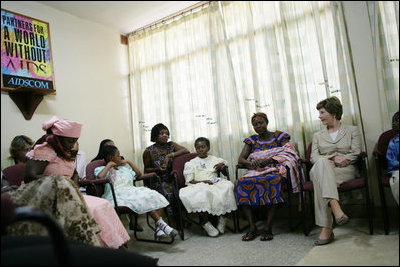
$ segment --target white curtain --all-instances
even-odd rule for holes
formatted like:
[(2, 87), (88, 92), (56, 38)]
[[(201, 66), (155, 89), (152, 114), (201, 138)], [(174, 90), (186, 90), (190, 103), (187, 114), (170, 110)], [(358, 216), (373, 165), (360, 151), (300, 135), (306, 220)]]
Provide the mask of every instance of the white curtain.
[(344, 108), (343, 123), (358, 125), (362, 131), (358, 101), (342, 8), (340, 2), (224, 1), (217, 1), (208, 7), (165, 23), (161, 26), (134, 33), (129, 36), (131, 90), (135, 161), (143, 169), (142, 154), (145, 148), (150, 145), (150, 130), (158, 122), (164, 123), (169, 128), (172, 140), (194, 152), (194, 140), (202, 135), (211, 141), (211, 154), (229, 160), (231, 175), (243, 145), (243, 139), (254, 133), (250, 120), (254, 112), (265, 112), (269, 119), (269, 131), (280, 130), (290, 133), (302, 156), (315, 131), (322, 129), (315, 106), (320, 100), (333, 95), (341, 98)]
[(383, 130), (385, 131), (391, 129), (392, 127), (391, 123), (393, 114), (399, 110), (399, 23), (398, 19), (399, 13), (399, 1), (367, 1), (372, 35), (376, 62), (378, 84), (380, 108), (381, 108), (381, 116), (383, 123)]

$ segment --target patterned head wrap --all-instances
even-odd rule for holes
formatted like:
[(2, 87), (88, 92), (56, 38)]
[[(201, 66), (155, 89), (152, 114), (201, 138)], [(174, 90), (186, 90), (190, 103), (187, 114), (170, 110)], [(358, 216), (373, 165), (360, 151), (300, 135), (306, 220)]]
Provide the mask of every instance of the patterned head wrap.
[(269, 122), (266, 114), (262, 112), (257, 112), (259, 113), (254, 113), (251, 119), (252, 124), (254, 120), (260, 118), (264, 119), (268, 125), (268, 121)]

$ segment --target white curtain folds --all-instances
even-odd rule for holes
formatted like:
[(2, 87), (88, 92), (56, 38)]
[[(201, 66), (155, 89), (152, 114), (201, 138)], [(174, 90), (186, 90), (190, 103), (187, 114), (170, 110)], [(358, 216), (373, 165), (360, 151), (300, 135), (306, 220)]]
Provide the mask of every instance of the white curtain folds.
[(399, 111), (399, 23), (398, 19), (399, 13), (399, 1), (367, 1), (375, 56), (376, 62), (378, 84), (380, 108), (381, 108), (381, 116), (383, 123), (383, 130), (385, 131), (392, 128), (391, 122), (393, 114), (397, 111)]
[(160, 26), (131, 34), (128, 39), (130, 60), (131, 92), (135, 161), (142, 167), (142, 153), (149, 144), (151, 127), (160, 122), (169, 128), (172, 140), (194, 151), (194, 140), (202, 135), (211, 141), (210, 153), (228, 160), (232, 175), (245, 138), (254, 133), (250, 120), (253, 112), (265, 112), (269, 119), (269, 131), (280, 130), (290, 134), (302, 156), (314, 133), (321, 129), (316, 103), (329, 96), (338, 96), (344, 107), (343, 122), (357, 126), (362, 130), (357, 92), (341, 2), (244, 1), (217, 1), (207, 7), (164, 23)]

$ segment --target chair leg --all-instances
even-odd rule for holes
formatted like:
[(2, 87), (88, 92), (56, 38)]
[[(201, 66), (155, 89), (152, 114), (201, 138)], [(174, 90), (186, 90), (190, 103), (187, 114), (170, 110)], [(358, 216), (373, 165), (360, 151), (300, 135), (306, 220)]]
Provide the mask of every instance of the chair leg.
[(379, 185), (379, 191), (382, 208), (383, 221), (384, 225), (384, 229), (385, 235), (388, 235), (389, 233), (389, 223), (387, 211), (386, 199), (385, 197), (383, 185), (382, 186), (381, 181), (378, 181)]
[(232, 229), (229, 225), (225, 225), (227, 226), (225, 227), (233, 233), (237, 233), (236, 217), (237, 213), (236, 213), (237, 211), (236, 209), (236, 211), (232, 211), (229, 213), (232, 219), (233, 224), (233, 228)]
[(366, 204), (368, 216), (369, 224), (370, 235), (373, 235), (373, 216), (372, 211), (373, 213), (373, 208), (371, 202), (369, 194), (368, 183), (365, 188), (366, 196)]
[[(291, 188), (289, 188), (288, 191), (288, 201), (287, 205), (288, 203), (289, 215), (289, 231), (293, 231), (294, 229), (292, 225), (292, 220), (291, 205)], [(289, 180), (288, 183), (290, 182)]]
[(237, 212), (237, 231), (240, 233), (244, 231), (242, 230), (244, 230), (250, 226), (250, 224), (247, 225), (242, 228), (240, 228), (240, 207), (239, 205)]
[(183, 217), (182, 210), (181, 206), (182, 204), (179, 199), (175, 198), (176, 205), (174, 205), (176, 208), (176, 212), (178, 219), (178, 228), (179, 235), (182, 241), (183, 239), (184, 241), (184, 228)]
[[(311, 212), (311, 224), (309, 228), (307, 229), (306, 223), (307, 221), (305, 216), (304, 220), (305, 224), (304, 227), (305, 235), (308, 236), (312, 229), (315, 223), (315, 213), (314, 208), (312, 196), (313, 198), (313, 196), (311, 192), (308, 192), (309, 200), (309, 204), (310, 202), (309, 208)], [(305, 210), (304, 212), (306, 212)]]
[(232, 217), (233, 215), (234, 228), (234, 232), (237, 233), (238, 231), (238, 224), (237, 220), (238, 216), (238, 210), (234, 211), (233, 210)]
[(308, 235), (310, 231), (307, 228), (307, 218), (306, 214), (307, 210), (306, 198), (304, 197), (307, 195), (303, 194), (306, 192), (300, 192), (301, 196), (301, 204), (302, 214), (301, 212), (303, 227), (303, 232), (305, 236), (309, 236)]

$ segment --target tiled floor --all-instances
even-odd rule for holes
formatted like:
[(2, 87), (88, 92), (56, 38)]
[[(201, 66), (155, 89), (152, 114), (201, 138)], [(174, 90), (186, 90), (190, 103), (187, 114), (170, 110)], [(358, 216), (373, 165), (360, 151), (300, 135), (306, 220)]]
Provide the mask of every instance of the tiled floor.
[(289, 266), (298, 265), (362, 265), (366, 266), (399, 265), (399, 238), (398, 225), (393, 229), (394, 222), (389, 236), (384, 235), (382, 226), (379, 222), (375, 222), (374, 235), (369, 235), (367, 219), (351, 219), (349, 224), (335, 228), (335, 241), (328, 245), (319, 247), (313, 246), (313, 241), (317, 238), (319, 231), (318, 227), (313, 228), (309, 236), (303, 235), (301, 227), (292, 232), (288, 232), (288, 224), (286, 220), (277, 221), (273, 230), (274, 234), (274, 240), (263, 242), (258, 239), (248, 242), (241, 241), (241, 233), (234, 233), (228, 232), (215, 238), (208, 237), (202, 229), (195, 225), (185, 231), (185, 240), (176, 239), (172, 245), (138, 242), (132, 238), (128, 245), (130, 249), (159, 259), (159, 266), (207, 265), (225, 265), (254, 266), (273, 265)]

